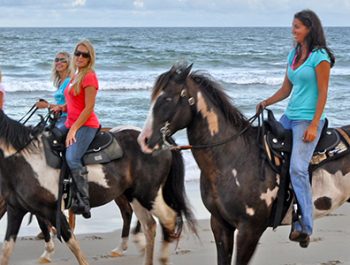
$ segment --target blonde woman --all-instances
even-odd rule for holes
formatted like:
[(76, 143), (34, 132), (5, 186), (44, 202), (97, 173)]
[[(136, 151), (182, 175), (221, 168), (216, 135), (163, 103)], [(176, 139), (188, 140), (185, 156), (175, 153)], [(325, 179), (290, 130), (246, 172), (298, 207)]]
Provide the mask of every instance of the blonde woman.
[(5, 92), (4, 85), (3, 87), (2, 80), (2, 73), (0, 68), (0, 109), (3, 109), (4, 104)]
[[(71, 59), (70, 53), (63, 51), (57, 53), (53, 62), (52, 69), (52, 73), (51, 77), (54, 85), (57, 89), (54, 94), (55, 104), (50, 103), (44, 100), (37, 102), (36, 105), (39, 108), (48, 108), (54, 111), (59, 111), (59, 105), (64, 105), (65, 101), (64, 92), (70, 82), (71, 76), (71, 69), (70, 65)], [(59, 128), (63, 128), (66, 120), (67, 114), (66, 112), (62, 112), (61, 116), (56, 122), (55, 126)]]
[(86, 218), (91, 218), (87, 177), (87, 170), (82, 163), (82, 158), (88, 147), (94, 138), (100, 126), (99, 121), (94, 111), (95, 100), (98, 89), (98, 80), (94, 70), (95, 58), (95, 51), (91, 43), (87, 40), (83, 40), (77, 44), (74, 51), (73, 66), (75, 74), (64, 93), (66, 101), (65, 105), (59, 106), (59, 109), (67, 112), (67, 119), (65, 123), (65, 132), (67, 132), (66, 143), (66, 160), (71, 172), (76, 189), (76, 197), (73, 201), (72, 208), (73, 212), (77, 214), (81, 214)]

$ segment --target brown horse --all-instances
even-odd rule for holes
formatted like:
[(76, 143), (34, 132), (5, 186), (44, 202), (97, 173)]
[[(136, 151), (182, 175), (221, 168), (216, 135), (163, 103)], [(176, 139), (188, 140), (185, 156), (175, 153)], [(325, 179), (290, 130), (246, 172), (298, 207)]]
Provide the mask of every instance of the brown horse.
[[(280, 176), (273, 171), (267, 163), (261, 168), (261, 160), (257, 137), (259, 128), (252, 126), (240, 111), (231, 104), (229, 98), (222, 90), (218, 83), (211, 78), (197, 72), (191, 73), (191, 66), (176, 65), (158, 77), (153, 90), (151, 106), (148, 118), (138, 140), (144, 151), (148, 153), (158, 150), (166, 143), (166, 139), (180, 129), (186, 128), (189, 142), (192, 147), (192, 153), (201, 171), (200, 184), (202, 201), (211, 214), (211, 226), (215, 239), (217, 251), (217, 265), (230, 265), (232, 260), (234, 241), (234, 231), (238, 230), (236, 241), (237, 250), (236, 265), (243, 265), (248, 264), (257, 246), (259, 239), (269, 224), (273, 205), (279, 189)], [(318, 218), (327, 214), (345, 202), (350, 196), (350, 155), (348, 154), (341, 158), (325, 164), (313, 172), (312, 185), (313, 189), (314, 217)], [(285, 219), (284, 224), (290, 223), (292, 219)], [(266, 177), (262, 177), (262, 168)]]
[[(184, 217), (189, 221), (190, 227), (195, 231), (195, 221), (191, 211), (188, 207), (184, 186), (184, 167), (182, 157), (179, 152), (163, 151), (153, 155), (144, 154), (136, 141), (140, 131), (130, 128), (111, 130), (113, 136), (118, 142), (124, 153), (121, 158), (104, 164), (96, 164), (87, 166), (89, 172), (88, 176), (91, 207), (97, 207), (103, 205), (123, 195), (131, 202), (134, 211), (143, 228), (146, 239), (145, 264), (152, 265), (156, 224), (153, 215), (158, 218), (163, 229), (164, 238), (162, 247), (161, 260), (163, 264), (168, 264), (168, 249), (169, 243), (180, 235)], [(23, 217), (28, 211), (46, 220), (56, 227), (59, 170), (50, 167), (46, 164), (41, 133), (33, 137), (33, 130), (9, 118), (0, 109), (0, 156), (1, 188), (7, 204), (7, 229), (3, 246), (3, 253), (0, 263), (4, 265), (8, 264)], [(62, 237), (81, 265), (89, 264), (83, 254), (76, 239), (72, 234), (65, 216), (59, 209)]]

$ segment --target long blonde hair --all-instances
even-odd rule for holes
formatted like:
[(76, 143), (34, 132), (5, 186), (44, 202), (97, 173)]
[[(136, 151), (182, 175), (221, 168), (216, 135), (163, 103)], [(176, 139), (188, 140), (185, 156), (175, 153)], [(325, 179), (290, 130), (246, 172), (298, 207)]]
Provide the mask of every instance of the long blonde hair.
[[(58, 88), (60, 84), (63, 80), (60, 79), (60, 77), (59, 73), (56, 69), (56, 65), (55, 60), (52, 65), (51, 78), (55, 87)], [(67, 62), (67, 76), (71, 76), (72, 71), (71, 64), (71, 57), (69, 53), (65, 51), (61, 51), (56, 54), (55, 58), (59, 55), (63, 55)]]
[(94, 71), (95, 62), (96, 54), (95, 56), (95, 51), (93, 46), (89, 40), (81, 40), (76, 46), (74, 50), (74, 54), (76, 52), (78, 47), (80, 46), (84, 46), (88, 50), (90, 57), (87, 66), (82, 69), (81, 68), (77, 74), (76, 58), (77, 60), (76, 56), (73, 57), (73, 61), (72, 66), (73, 70), (76, 75), (72, 84), (72, 86), (74, 90), (74, 95), (78, 95), (80, 93), (81, 83), (86, 74), (90, 71)]

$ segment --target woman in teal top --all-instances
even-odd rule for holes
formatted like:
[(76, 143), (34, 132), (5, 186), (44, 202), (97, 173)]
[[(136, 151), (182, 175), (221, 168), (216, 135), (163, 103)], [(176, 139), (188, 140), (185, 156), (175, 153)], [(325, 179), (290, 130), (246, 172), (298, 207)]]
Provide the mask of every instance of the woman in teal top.
[(290, 240), (299, 242), (301, 247), (307, 247), (309, 243), (313, 228), (313, 216), (312, 193), (309, 178), (308, 166), (318, 142), (324, 123), (325, 116), (324, 111), (327, 97), (330, 69), (335, 64), (335, 57), (327, 46), (323, 29), (319, 18), (312, 10), (304, 10), (295, 14), (292, 26), (292, 33), (296, 44), (294, 49), (289, 53), (286, 72), (283, 84), (277, 92), (257, 105), (257, 111), (270, 105), (280, 101), (290, 96), (290, 99), (286, 110), (280, 121), (286, 129), (291, 129), (293, 133), (293, 146), (290, 165), (290, 174), (292, 186), (296, 197), (301, 215), (301, 219), (293, 223), (291, 232), (289, 236)]
[[(67, 52), (63, 51), (57, 53), (54, 60), (52, 67), (52, 78), (54, 86), (58, 89), (54, 92), (55, 104), (51, 104), (46, 101), (40, 101), (35, 104), (39, 108), (48, 108), (56, 112), (60, 111), (59, 105), (64, 105), (65, 103), (64, 91), (68, 85), (70, 81), (71, 75), (71, 69), (70, 65), (71, 61), (71, 55)], [(66, 120), (67, 115), (64, 111), (56, 122), (55, 126), (62, 129)]]

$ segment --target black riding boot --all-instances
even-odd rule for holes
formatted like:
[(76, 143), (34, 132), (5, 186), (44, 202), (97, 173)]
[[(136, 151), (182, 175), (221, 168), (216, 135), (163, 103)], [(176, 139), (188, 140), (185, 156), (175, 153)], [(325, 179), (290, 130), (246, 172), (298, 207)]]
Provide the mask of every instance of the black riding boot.
[(87, 171), (86, 167), (83, 167), (79, 170), (74, 170), (71, 172), (74, 183), (75, 183), (76, 193), (75, 199), (73, 199), (72, 205), (71, 207), (72, 211), (76, 214), (82, 214), (84, 218), (90, 218), (91, 216), (90, 210), (89, 193), (89, 188), (87, 178), (88, 171)]

